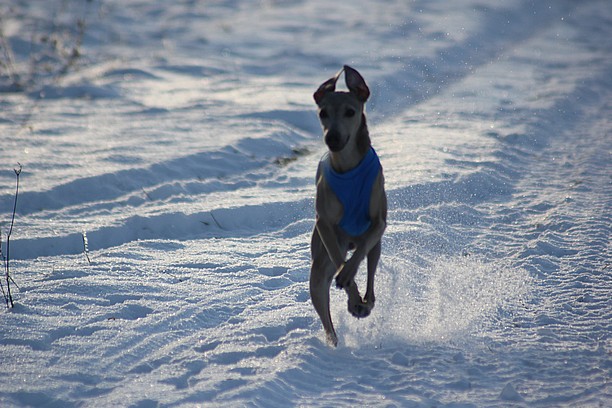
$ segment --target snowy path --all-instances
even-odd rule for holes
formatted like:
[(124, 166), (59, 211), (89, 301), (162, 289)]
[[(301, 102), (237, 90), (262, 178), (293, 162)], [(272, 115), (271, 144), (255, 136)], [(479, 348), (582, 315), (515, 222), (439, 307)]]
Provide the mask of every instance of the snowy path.
[[(451, 2), (300, 1), (251, 3), (229, 0), (216, 2), (108, 1), (63, 10), (61, 1), (47, 3), (58, 21), (88, 20), (79, 66), (59, 75), (39, 74), (23, 93), (0, 93), (0, 220), (3, 232), (11, 209), (15, 162), (24, 164), (16, 228), (11, 242), (12, 270), (18, 285), (16, 308), (1, 314), (0, 406), (369, 406), (400, 407), (561, 406), (600, 407), (612, 405), (612, 274), (611, 270), (612, 144), (612, 11), (606, 2), (505, 2), (503, 6), (485, 6), (474, 0)], [(323, 149), (311, 95), (316, 86), (346, 62), (361, 70), (374, 93), (368, 109), (372, 138), (385, 169), (391, 211), (377, 283), (377, 306), (370, 318), (355, 321), (346, 311), (344, 294), (332, 291), (332, 312), (340, 338), (338, 349), (328, 348), (308, 295), (309, 241), (313, 220), (314, 169)], [(16, 70), (27, 72), (30, 33), (44, 31), (47, 10), (35, 4), (9, 9), (1, 2), (2, 33), (12, 45)], [(83, 232), (87, 232), (92, 262), (83, 255)]]

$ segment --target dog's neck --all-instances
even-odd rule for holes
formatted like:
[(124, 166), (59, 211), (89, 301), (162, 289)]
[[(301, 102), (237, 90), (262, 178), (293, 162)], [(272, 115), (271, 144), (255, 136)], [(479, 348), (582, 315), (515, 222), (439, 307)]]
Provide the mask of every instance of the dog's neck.
[(358, 166), (370, 149), (371, 145), (365, 114), (362, 114), (362, 118), (361, 125), (356, 135), (350, 139), (345, 148), (338, 152), (329, 151), (329, 155), (332, 167), (336, 172), (341, 173), (349, 171)]

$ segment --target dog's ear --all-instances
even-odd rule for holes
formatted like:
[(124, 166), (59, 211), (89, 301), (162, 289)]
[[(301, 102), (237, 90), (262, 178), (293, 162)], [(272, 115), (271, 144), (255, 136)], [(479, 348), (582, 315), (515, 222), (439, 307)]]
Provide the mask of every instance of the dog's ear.
[(316, 103), (319, 104), (322, 100), (325, 95), (330, 92), (334, 92), (335, 90), (336, 83), (343, 70), (342, 69), (336, 73), (335, 76), (329, 79), (322, 84), (320, 86), (317, 90), (313, 95)]
[(345, 80), (348, 88), (350, 92), (356, 95), (359, 100), (365, 103), (370, 95), (370, 91), (363, 78), (358, 71), (354, 69), (347, 65), (343, 68), (345, 72)]

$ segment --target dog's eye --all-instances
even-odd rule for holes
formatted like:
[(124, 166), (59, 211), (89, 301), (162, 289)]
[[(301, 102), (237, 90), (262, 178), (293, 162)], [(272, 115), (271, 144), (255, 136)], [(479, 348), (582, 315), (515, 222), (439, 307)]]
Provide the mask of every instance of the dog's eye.
[(319, 113), (319, 117), (320, 119), (324, 119), (328, 117), (328, 114), (326, 110), (321, 110)]
[(350, 118), (354, 116), (356, 112), (355, 111), (354, 109), (347, 109), (345, 112), (345, 117), (346, 117)]

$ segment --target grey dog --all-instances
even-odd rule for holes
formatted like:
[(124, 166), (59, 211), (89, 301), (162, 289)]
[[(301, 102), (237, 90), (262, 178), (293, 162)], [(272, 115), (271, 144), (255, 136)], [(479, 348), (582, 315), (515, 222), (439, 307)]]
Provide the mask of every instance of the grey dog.
[[(348, 310), (353, 316), (360, 318), (368, 316), (375, 304), (374, 285), (374, 276), (381, 252), (381, 239), (386, 227), (387, 204), (382, 167), (376, 153), (372, 148), (363, 107), (371, 94), (363, 78), (355, 69), (345, 65), (336, 75), (322, 84), (314, 94), (325, 142), (329, 150), (319, 163), (316, 175), (316, 220), (311, 242), (312, 265), (310, 275), (310, 292), (312, 303), (322, 322), (329, 344), (337, 346), (338, 338), (333, 325), (330, 312), (330, 286), (335, 276), (337, 287), (345, 290), (348, 296)], [(367, 256), (367, 289), (362, 299), (354, 279), (360, 264)], [(343, 70), (349, 92), (335, 91), (336, 83)], [(348, 260), (347, 255), (351, 250), (355, 250)]]

